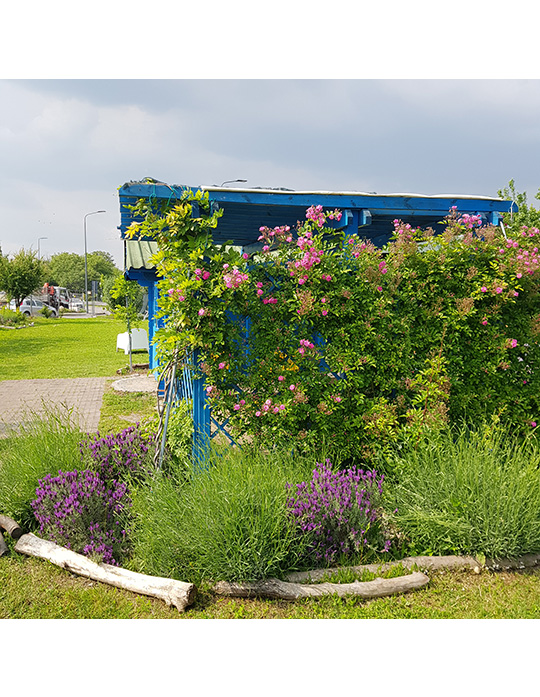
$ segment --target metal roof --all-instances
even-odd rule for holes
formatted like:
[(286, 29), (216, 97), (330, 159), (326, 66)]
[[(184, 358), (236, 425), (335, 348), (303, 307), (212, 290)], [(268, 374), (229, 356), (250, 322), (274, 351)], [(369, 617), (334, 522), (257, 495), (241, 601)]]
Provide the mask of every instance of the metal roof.
[(125, 269), (154, 269), (154, 264), (149, 261), (150, 257), (154, 255), (158, 250), (157, 242), (146, 240), (125, 240)]
[(179, 199), (184, 191), (201, 189), (208, 192), (209, 199), (224, 210), (213, 236), (214, 242), (219, 243), (229, 242), (252, 249), (258, 248), (259, 227), (285, 225), (294, 228), (299, 220), (305, 220), (305, 210), (312, 205), (321, 205), (326, 209), (340, 208), (344, 213), (340, 226), (352, 234), (358, 234), (373, 241), (376, 245), (381, 246), (388, 242), (393, 232), (393, 220), (397, 218), (417, 226), (437, 228), (453, 205), (460, 213), (481, 214), (486, 221), (497, 224), (503, 213), (518, 210), (513, 202), (494, 197), (476, 196), (465, 194), (441, 194), (435, 195), (400, 193), (382, 194), (367, 192), (294, 191), (280, 188), (241, 188), (210, 186), (191, 187), (180, 185), (170, 185), (148, 178), (140, 182), (130, 182), (119, 188), (121, 212), (121, 230), (122, 237), (134, 218), (125, 206), (135, 203), (139, 198), (174, 200)]

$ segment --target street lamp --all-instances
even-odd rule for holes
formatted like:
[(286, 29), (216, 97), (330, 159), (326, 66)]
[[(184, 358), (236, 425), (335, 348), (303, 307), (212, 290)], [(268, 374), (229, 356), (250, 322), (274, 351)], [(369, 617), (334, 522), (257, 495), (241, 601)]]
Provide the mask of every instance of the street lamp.
[(87, 248), (86, 225), (86, 219), (88, 216), (100, 213), (104, 213), (107, 211), (101, 210), (89, 213), (84, 216), (84, 245), (85, 267), (85, 294), (86, 310), (86, 314), (88, 314), (88, 283), (87, 260)]
[(235, 180), (228, 180), (224, 182), (219, 186), (223, 187), (225, 184), (232, 183), (245, 183), (248, 181), (244, 179), (237, 179)]
[(40, 240), (48, 239), (48, 237), (40, 237), (37, 242), (38, 250), (38, 259), (40, 259)]

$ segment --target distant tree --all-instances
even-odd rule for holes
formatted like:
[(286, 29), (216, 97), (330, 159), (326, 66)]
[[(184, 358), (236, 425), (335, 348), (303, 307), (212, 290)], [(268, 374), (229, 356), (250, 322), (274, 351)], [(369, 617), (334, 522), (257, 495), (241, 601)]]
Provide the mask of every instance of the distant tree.
[(73, 253), (64, 252), (58, 254), (52, 255), (47, 267), (47, 280), (49, 284), (67, 288), (73, 291), (80, 292), (84, 292), (84, 256)]
[(3, 290), (10, 298), (15, 300), (17, 308), (24, 298), (32, 293), (41, 286), (43, 279), (43, 264), (37, 257), (35, 252), (22, 249), (11, 258), (2, 256), (0, 251), (0, 290)]
[[(507, 230), (515, 234), (523, 226), (540, 228), (540, 211), (533, 206), (527, 204), (527, 197), (526, 193), (520, 193), (516, 191), (514, 179), (509, 181), (508, 186), (498, 191), (498, 196), (504, 199), (511, 200), (517, 204), (519, 211), (513, 214), (507, 213), (503, 215), (503, 222)], [(534, 198), (540, 200), (540, 188)]]
[(112, 255), (104, 251), (95, 251), (87, 256), (88, 270), (89, 280), (99, 280), (101, 276), (106, 277), (115, 276), (119, 271), (115, 265)]
[[(74, 292), (85, 292), (85, 272), (84, 255), (64, 252), (52, 256), (47, 266), (47, 280), (50, 284), (65, 287)], [(115, 277), (120, 272), (115, 266), (113, 258), (108, 252), (96, 251), (87, 255), (88, 284), (93, 280), (99, 281), (103, 278)]]
[(133, 370), (132, 361), (132, 342), (131, 337), (132, 329), (141, 323), (142, 317), (140, 313), (142, 301), (143, 290), (137, 282), (128, 280), (121, 274), (117, 276), (109, 292), (109, 308), (112, 310), (115, 317), (125, 323), (127, 331), (129, 335), (129, 365), (131, 370)]

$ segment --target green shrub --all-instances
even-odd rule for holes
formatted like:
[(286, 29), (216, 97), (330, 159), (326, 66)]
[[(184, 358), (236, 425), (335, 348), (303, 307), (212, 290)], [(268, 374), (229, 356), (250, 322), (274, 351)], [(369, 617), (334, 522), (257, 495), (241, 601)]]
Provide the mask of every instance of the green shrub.
[(478, 421), (496, 414), (524, 435), (540, 417), (540, 373), (533, 369), (540, 359), (540, 229), (536, 226), (537, 216), (529, 211), (520, 228), (512, 226), (509, 234), (485, 222), (480, 215), (462, 214), (453, 206), (441, 227), (423, 230), (395, 218), (393, 236), (384, 249), (336, 227), (342, 213), (311, 205), (304, 220), (293, 230), (286, 226), (259, 228), (260, 251), (249, 254), (235, 247), (212, 243), (212, 230), (219, 226), (220, 211), (214, 210), (205, 191), (191, 192), (165, 206), (141, 199), (131, 210), (142, 221), (130, 227), (130, 233), (157, 240), (160, 251), (154, 258), (160, 291), (160, 316), (165, 323), (155, 336), (156, 355), (164, 364), (178, 351), (197, 352), (199, 375), (205, 375), (206, 399), (214, 418), (225, 423), (234, 439), (254, 437), (270, 445), (284, 437), (298, 449), (315, 446), (323, 437), (336, 445), (345, 457), (368, 459), (386, 446), (390, 450), (398, 441), (417, 440), (424, 432), (468, 419)]
[[(165, 443), (164, 458), (162, 464), (167, 471), (172, 467), (178, 472), (182, 469), (186, 477), (190, 469), (189, 461), (191, 454), (193, 427), (193, 421), (188, 403), (181, 399), (171, 410), (168, 419)], [(143, 433), (159, 434), (160, 418), (156, 413), (152, 418), (144, 420), (141, 426)], [(161, 448), (162, 435), (158, 435), (157, 447)], [(163, 415), (163, 424), (165, 424), (165, 415)]]
[(6, 440), (6, 446), (0, 450), (0, 512), (14, 518), (26, 532), (38, 528), (30, 505), (35, 493), (39, 480), (49, 474), (56, 474), (59, 470), (70, 471), (80, 462), (80, 458), (78, 445), (82, 437), (82, 433), (71, 417), (71, 412), (67, 410), (65, 414), (53, 415), (47, 420), (34, 414), (29, 415), (30, 422), (19, 432), (13, 432)]
[(1, 309), (0, 310), (0, 326), (25, 326), (28, 322), (27, 316), (20, 312), (16, 312), (6, 307)]
[(215, 450), (210, 453), (204, 470), (195, 472), (187, 483), (183, 478), (183, 471), (176, 477), (160, 473), (150, 487), (134, 492), (134, 507), (137, 517), (133, 566), (143, 572), (169, 576), (197, 582), (204, 580), (248, 581), (279, 575), (287, 569), (298, 568), (305, 552), (297, 540), (294, 529), (287, 514), (287, 483), (301, 480), (308, 476), (315, 460), (296, 457), (283, 452), (266, 453), (259, 451), (227, 448), (220, 452)]
[(394, 521), (408, 540), (411, 553), (429, 554), (479, 553), (491, 558), (511, 557), (540, 551), (540, 450), (534, 438), (518, 441), (496, 424), (475, 428), (461, 427), (456, 434), (450, 430), (431, 434), (393, 459), (394, 476), (387, 480), (387, 508), (398, 508)]

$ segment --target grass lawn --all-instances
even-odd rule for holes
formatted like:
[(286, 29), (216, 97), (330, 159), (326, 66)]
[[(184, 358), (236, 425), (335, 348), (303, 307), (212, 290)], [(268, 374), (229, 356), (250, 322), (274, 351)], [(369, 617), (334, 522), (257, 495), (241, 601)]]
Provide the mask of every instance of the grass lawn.
[(99, 426), (99, 432), (103, 434), (110, 433), (117, 433), (144, 420), (157, 415), (157, 402), (156, 395), (152, 393), (125, 393), (115, 391), (109, 383), (104, 390)]
[[(0, 619), (243, 619), (482, 619), (540, 618), (540, 569), (525, 572), (483, 573), (479, 575), (466, 571), (433, 573), (428, 587), (406, 594), (366, 602), (356, 598), (340, 599), (332, 596), (295, 602), (222, 598), (215, 595), (207, 588), (201, 589), (194, 605), (183, 614), (161, 602), (79, 577), (39, 559), (34, 559), (12, 553), (0, 558)], [(15, 379), (113, 376), (117, 369), (127, 366), (127, 356), (115, 352), (117, 334), (123, 330), (122, 324), (109, 317), (91, 319), (36, 319), (34, 326), (18, 330), (0, 330), (1, 379)], [(102, 433), (117, 432), (156, 413), (155, 395), (114, 392), (109, 385), (105, 390), (99, 428)], [(148, 353), (136, 353), (135, 362), (148, 362)], [(0, 463), (4, 449), (9, 447), (9, 438), (0, 441)]]
[(184, 614), (168, 607), (162, 602), (76, 576), (43, 561), (16, 555), (1, 557), (0, 562), (0, 619), (298, 619), (513, 619), (540, 618), (540, 571), (488, 573), (477, 575), (469, 571), (439, 572), (432, 574), (430, 583), (427, 587), (407, 594), (367, 601), (354, 598), (342, 599), (330, 596), (293, 602), (270, 600), (255, 600), (223, 598), (203, 589), (192, 606)]
[[(110, 316), (98, 316), (94, 318), (60, 318), (56, 319), (34, 318), (34, 325), (16, 329), (0, 328), (0, 380), (34, 379), (39, 378), (100, 377), (113, 376), (117, 370), (128, 366), (128, 358), (123, 351), (116, 352), (116, 335), (125, 331), (124, 324)], [(138, 352), (133, 354), (133, 363), (148, 363), (148, 352)]]

